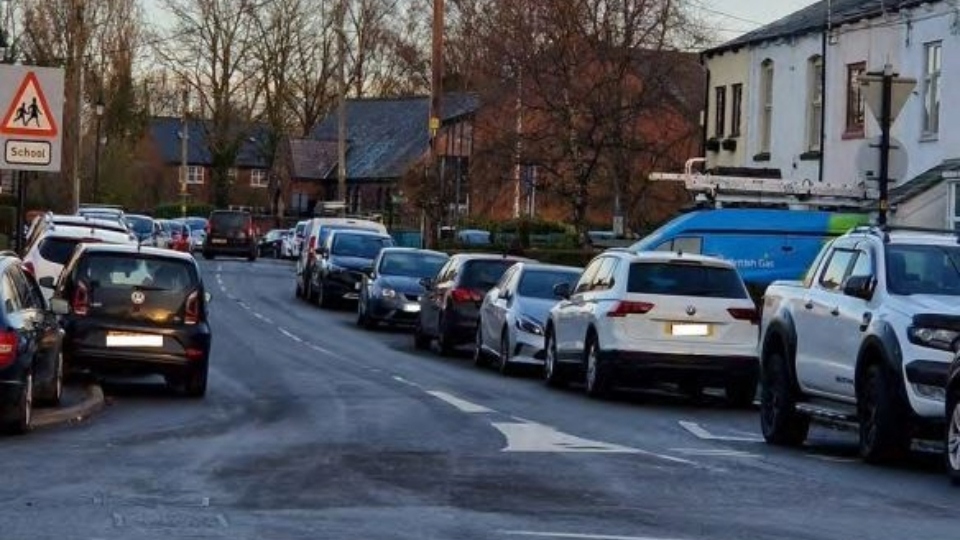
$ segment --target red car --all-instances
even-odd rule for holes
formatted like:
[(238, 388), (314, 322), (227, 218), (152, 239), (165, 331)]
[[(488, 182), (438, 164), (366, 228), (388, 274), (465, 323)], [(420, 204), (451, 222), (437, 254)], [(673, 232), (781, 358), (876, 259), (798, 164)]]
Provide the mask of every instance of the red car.
[(171, 241), (170, 248), (176, 251), (189, 253), (191, 250), (191, 237), (189, 229), (187, 228), (185, 224), (178, 222), (171, 222)]

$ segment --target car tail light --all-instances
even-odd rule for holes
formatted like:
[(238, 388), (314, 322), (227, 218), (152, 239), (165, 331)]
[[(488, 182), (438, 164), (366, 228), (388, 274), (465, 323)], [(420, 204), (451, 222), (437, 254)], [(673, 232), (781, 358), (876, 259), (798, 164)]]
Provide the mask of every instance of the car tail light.
[(184, 318), (184, 323), (190, 325), (197, 324), (199, 321), (199, 315), (200, 311), (199, 306), (199, 291), (195, 291), (187, 297)]
[(308, 253), (312, 255), (315, 251), (316, 245), (316, 237), (310, 237), (309, 242), (308, 249)]
[(197, 348), (188, 348), (184, 351), (188, 360), (202, 360), (205, 354), (203, 349)]
[(453, 301), (459, 303), (472, 302), (479, 302), (483, 300), (483, 296), (476, 291), (464, 288), (456, 288), (451, 291), (451, 297)]
[(30, 261), (25, 261), (22, 266), (23, 270), (28, 273), (32, 275), (35, 275), (35, 269), (34, 264)]
[(737, 320), (744, 320), (749, 321), (755, 325), (759, 325), (760, 321), (760, 317), (758, 311), (752, 308), (731, 308), (727, 310), (733, 318)]
[(607, 317), (626, 317), (627, 315), (638, 314), (645, 314), (651, 311), (655, 307), (653, 303), (630, 301), (619, 301), (614, 309), (607, 313)]
[(0, 333), (0, 368), (4, 368), (14, 363), (16, 359), (18, 351), (18, 346), (19, 338), (17, 333), (12, 331), (4, 331)]
[(89, 293), (87, 285), (83, 282), (79, 282), (74, 292), (71, 309), (75, 315), (84, 316), (88, 314), (89, 308)]

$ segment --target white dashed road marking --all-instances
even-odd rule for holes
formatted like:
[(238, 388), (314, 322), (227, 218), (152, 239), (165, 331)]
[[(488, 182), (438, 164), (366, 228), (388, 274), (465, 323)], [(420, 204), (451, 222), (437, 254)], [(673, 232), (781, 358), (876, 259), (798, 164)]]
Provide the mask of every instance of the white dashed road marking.
[(299, 343), (303, 343), (303, 341), (301, 337), (295, 335), (283, 328), (278, 328), (279, 331), (286, 336), (291, 339)]
[(742, 442), (761, 443), (765, 441), (762, 438), (756, 437), (728, 436), (714, 435), (697, 423), (686, 421), (679, 421), (680, 426), (701, 440), (738, 442)]
[(531, 531), (508, 530), (499, 531), (500, 534), (512, 536), (537, 537), (544, 538), (569, 539), (582, 540), (677, 540), (661, 537), (629, 536), (617, 535), (594, 534), (574, 533)]
[(619, 445), (581, 438), (576, 436), (561, 432), (549, 426), (535, 423), (493, 423), (493, 427), (500, 431), (507, 440), (507, 446), (501, 450), (505, 452), (545, 452), (556, 453), (575, 452), (639, 454), (639, 450)]
[(472, 414), (482, 414), (496, 412), (488, 408), (478, 405), (441, 391), (427, 391), (427, 393), (453, 406), (462, 412)]

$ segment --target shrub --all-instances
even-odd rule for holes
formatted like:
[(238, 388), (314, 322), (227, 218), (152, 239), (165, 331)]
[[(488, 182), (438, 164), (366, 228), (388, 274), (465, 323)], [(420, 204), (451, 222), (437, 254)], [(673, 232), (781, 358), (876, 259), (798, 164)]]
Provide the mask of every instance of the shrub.
[[(181, 207), (181, 203), (165, 203), (157, 206), (154, 211), (154, 217), (161, 219), (172, 219), (182, 217)], [(186, 216), (199, 216), (204, 217), (208, 216), (213, 209), (213, 206), (206, 204), (186, 204)]]

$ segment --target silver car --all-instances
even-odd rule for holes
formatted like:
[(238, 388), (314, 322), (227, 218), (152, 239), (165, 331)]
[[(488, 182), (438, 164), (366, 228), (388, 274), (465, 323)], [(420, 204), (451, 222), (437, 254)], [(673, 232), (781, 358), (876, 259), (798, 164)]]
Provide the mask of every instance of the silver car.
[(560, 299), (555, 296), (555, 287), (561, 283), (572, 284), (578, 280), (582, 272), (581, 268), (521, 262), (508, 269), (498, 284), (487, 293), (480, 308), (480, 319), (477, 329), (474, 358), (477, 365), (485, 365), (493, 358), (500, 372), (506, 374), (517, 364), (543, 366), (545, 362), (544, 337), (544, 323), (551, 309)]

